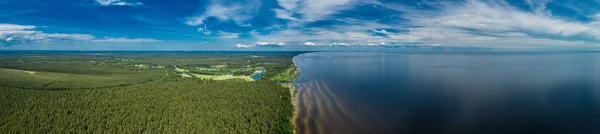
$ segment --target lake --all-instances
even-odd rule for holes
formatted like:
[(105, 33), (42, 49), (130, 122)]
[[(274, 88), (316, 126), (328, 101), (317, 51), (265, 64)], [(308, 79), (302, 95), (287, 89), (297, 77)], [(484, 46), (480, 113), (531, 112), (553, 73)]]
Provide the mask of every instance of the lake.
[(253, 80), (260, 80), (261, 77), (264, 72), (262, 70), (261, 72), (253, 74), (252, 77)]
[(292, 83), (296, 85), (298, 114), (295, 122), (298, 133), (379, 133), (438, 134), (452, 133), (471, 134), (536, 134), (566, 133), (585, 134), (600, 133), (600, 53), (586, 52), (577, 52), (543, 53), (539, 52), (525, 53), (509, 53), (505, 52), (485, 53), (414, 53), (410, 54), (381, 52), (318, 52), (299, 55), (294, 60), (300, 71), (299, 79)]

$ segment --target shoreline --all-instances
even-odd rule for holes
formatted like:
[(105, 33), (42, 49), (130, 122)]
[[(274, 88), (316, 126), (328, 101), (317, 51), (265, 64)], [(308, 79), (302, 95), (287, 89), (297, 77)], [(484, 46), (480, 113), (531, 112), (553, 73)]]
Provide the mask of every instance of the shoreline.
[[(292, 115), (291, 120), (290, 120), (294, 128), (293, 133), (296, 134), (297, 129), (296, 120), (297, 116), (299, 111), (298, 112), (297, 98), (297, 94), (295, 91), (295, 86), (292, 84), (291, 83), (289, 87), (291, 99), (292, 103), (291, 101), (293, 107), (293, 111)], [(293, 64), (293, 66), (297, 69), (294, 71), (294, 75), (297, 75), (296, 81), (298, 79), (299, 75), (298, 75), (300, 70), (296, 64), (295, 59), (298, 56), (294, 56), (292, 60)]]

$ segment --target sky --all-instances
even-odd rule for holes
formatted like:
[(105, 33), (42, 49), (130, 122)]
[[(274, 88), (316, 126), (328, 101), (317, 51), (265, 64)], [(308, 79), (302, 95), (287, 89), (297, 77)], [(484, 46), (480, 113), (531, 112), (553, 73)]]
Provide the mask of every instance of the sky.
[(413, 49), (418, 48), (441, 49), (498, 49), (521, 50), (598, 50), (600, 45), (600, 0), (462, 0), (450, 1), (428, 0), (167, 0), (0, 0), (0, 50), (339, 50), (384, 49)]

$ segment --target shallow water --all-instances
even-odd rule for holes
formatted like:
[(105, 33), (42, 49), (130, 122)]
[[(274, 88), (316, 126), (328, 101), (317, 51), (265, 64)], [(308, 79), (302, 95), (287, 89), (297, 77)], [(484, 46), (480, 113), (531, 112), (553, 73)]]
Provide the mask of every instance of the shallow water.
[(579, 134), (600, 133), (600, 68), (600, 53), (579, 52), (565, 53), (477, 53), (427, 54), (371, 53), (337, 52), (321, 52), (299, 55), (294, 60), (300, 70), (299, 80), (295, 81), (298, 100), (297, 105), (298, 115), (295, 121), (298, 133), (407, 133), (411, 134), (432, 133), (438, 134), (449, 133), (503, 133), (575, 133)]

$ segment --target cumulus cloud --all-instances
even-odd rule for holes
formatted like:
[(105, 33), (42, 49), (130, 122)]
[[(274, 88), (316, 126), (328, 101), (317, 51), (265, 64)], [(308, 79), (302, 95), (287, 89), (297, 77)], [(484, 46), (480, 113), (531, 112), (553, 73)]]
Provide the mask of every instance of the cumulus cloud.
[(121, 0), (95, 0), (99, 5), (106, 6), (137, 6), (144, 5), (140, 2), (129, 1)]
[(162, 42), (162, 41), (154, 39), (142, 38), (133, 38), (133, 39), (122, 37), (124, 38), (115, 38), (105, 37), (104, 39), (100, 39), (92, 40), (89, 42), (106, 43), (151, 43)]
[(317, 46), (317, 44), (313, 42), (305, 42), (304, 45), (307, 46)]

